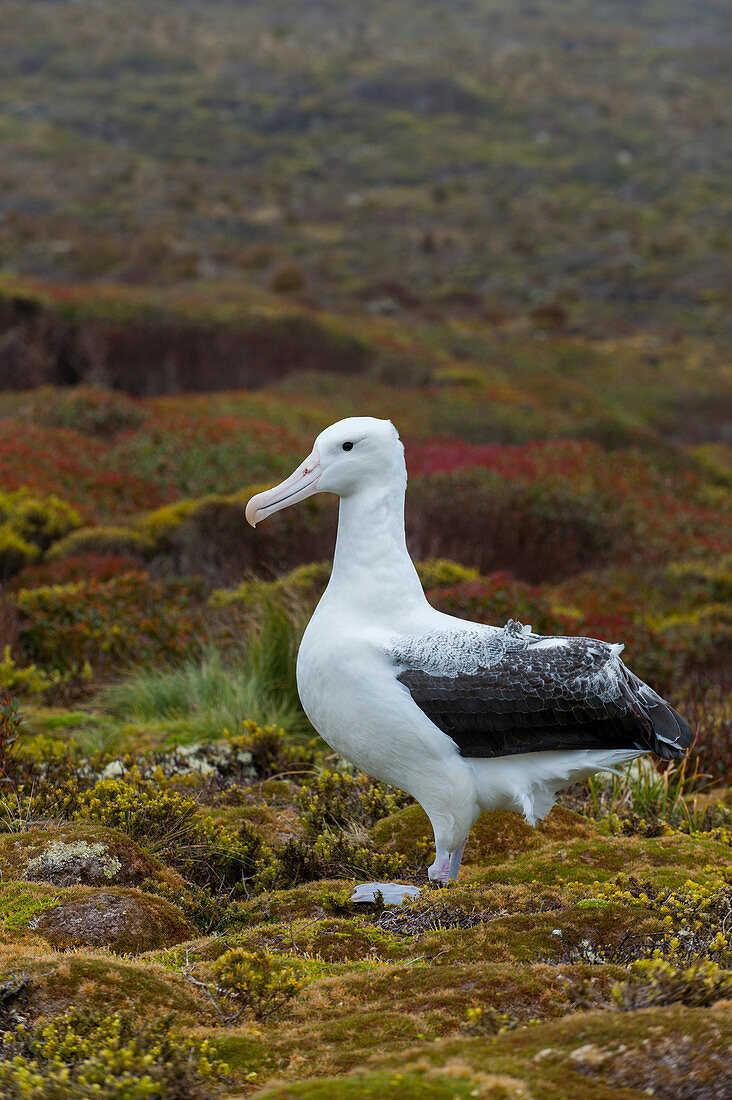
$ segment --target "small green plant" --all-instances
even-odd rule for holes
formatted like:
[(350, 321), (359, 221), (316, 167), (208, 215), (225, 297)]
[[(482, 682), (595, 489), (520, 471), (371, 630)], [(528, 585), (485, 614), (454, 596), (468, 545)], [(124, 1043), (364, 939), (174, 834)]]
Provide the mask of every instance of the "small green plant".
[(356, 825), (368, 828), (383, 818), (397, 811), (410, 801), (408, 796), (361, 773), (323, 769), (318, 775), (304, 785), (298, 796), (301, 820), (309, 836), (317, 836), (330, 830), (338, 831)]
[(218, 1094), (229, 1068), (220, 1060), (208, 1042), (197, 1043), (174, 1035), (169, 1018), (150, 1022), (121, 1014), (83, 1014), (74, 1008), (52, 1018), (43, 1018), (31, 1025), (21, 1023), (0, 1036), (0, 1094), (8, 1100), (76, 1100), (95, 1097), (99, 1100), (189, 1100), (208, 1100)]
[[(722, 876), (709, 883), (701, 883), (690, 879), (677, 889), (659, 889), (648, 882), (639, 882), (632, 876), (621, 875), (615, 883), (605, 884), (603, 891), (606, 898), (650, 911), (662, 917), (665, 928), (661, 942), (652, 943), (645, 955), (656, 958), (662, 957), (676, 965), (691, 965), (702, 959), (712, 959), (715, 963), (728, 967), (732, 964), (732, 938), (729, 933), (729, 915), (732, 910), (732, 884)], [(724, 841), (729, 842), (729, 833), (725, 831)]]
[(244, 820), (235, 834), (200, 812), (194, 799), (169, 790), (164, 775), (160, 772), (155, 781), (143, 780), (133, 771), (128, 777), (101, 779), (89, 790), (80, 795), (76, 817), (119, 829), (178, 870), (194, 884), (229, 890), (241, 885), (242, 879), (254, 876), (259, 860), (266, 855), (260, 835)]
[(23, 487), (12, 491), (0, 491), (0, 523), (15, 532), (38, 552), (44, 552), (54, 542), (81, 525), (81, 518), (76, 510), (55, 494), (41, 495)]
[(42, 670), (38, 669), (35, 665), (19, 666), (13, 659), (9, 645), (5, 647), (3, 656), (0, 660), (0, 690), (5, 690), (29, 696), (36, 696), (41, 694), (52, 684), (52, 679)]
[(278, 851), (272, 863), (263, 873), (263, 880), (281, 887), (322, 879), (360, 877), (378, 879), (387, 879), (403, 872), (403, 860), (397, 856), (373, 851), (367, 844), (364, 837), (356, 834), (334, 834), (327, 832), (314, 838), (292, 838)]
[(628, 980), (614, 985), (612, 993), (613, 1004), (626, 1012), (651, 1006), (682, 1004), (692, 1007), (705, 1007), (732, 996), (732, 972), (721, 969), (718, 964), (710, 960), (701, 960), (686, 968), (676, 966), (666, 960), (656, 958), (632, 962)]
[(230, 995), (239, 1003), (242, 1011), (248, 1010), (258, 1019), (263, 1020), (281, 1010), (303, 987), (304, 981), (291, 965), (263, 952), (253, 952), (234, 947), (219, 957), (214, 964), (214, 971), (219, 989)]
[(509, 1013), (499, 1011), (493, 1006), (469, 1006), (466, 1011), (466, 1017), (463, 1028), (470, 1036), (488, 1036), (514, 1029), (520, 1025), (520, 1021), (514, 1016)]

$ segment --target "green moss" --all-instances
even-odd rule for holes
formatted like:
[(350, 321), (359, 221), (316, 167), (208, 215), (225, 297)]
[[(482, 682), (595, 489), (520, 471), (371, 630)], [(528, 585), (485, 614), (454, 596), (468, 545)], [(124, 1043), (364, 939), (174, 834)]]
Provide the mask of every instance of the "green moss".
[(460, 1100), (471, 1097), (486, 1096), (493, 1100), (520, 1100), (527, 1095), (522, 1081), (493, 1076), (479, 1080), (473, 1072), (456, 1068), (454, 1073), (445, 1073), (414, 1070), (404, 1072), (396, 1071), (379, 1071), (355, 1075), (351, 1077), (329, 1078), (319, 1081), (304, 1082), (278, 1086), (259, 1094), (263, 1100), (294, 1100), (301, 1097), (305, 1100), (329, 1100), (336, 1095), (348, 1100), (381, 1100), (385, 1097), (398, 1096), (404, 1100)]
[(43, 828), (32, 828), (22, 832), (0, 835), (0, 869), (4, 881), (16, 879), (49, 882), (58, 886), (81, 885), (138, 885), (149, 879), (182, 883), (176, 876), (122, 833), (94, 825), (77, 823)]
[(433, 847), (433, 834), (427, 816), (421, 806), (415, 804), (406, 807), (377, 823), (369, 832), (376, 849), (385, 853), (394, 853), (402, 857), (407, 865), (424, 865)]
[(58, 948), (93, 947), (107, 947), (119, 953), (138, 953), (188, 938), (190, 929), (179, 911), (169, 902), (133, 889), (76, 887), (60, 888), (44, 885), (9, 884), (2, 888), (3, 923), (10, 929), (33, 931)]
[(27, 930), (44, 911), (55, 906), (62, 891), (50, 885), (40, 884), (32, 886), (26, 883), (3, 883), (0, 887), (0, 925), (5, 930)]
[(341, 879), (324, 880), (299, 884), (288, 889), (268, 891), (242, 904), (240, 908), (239, 921), (248, 926), (299, 918), (319, 919), (337, 912), (353, 912), (355, 908), (349, 901), (353, 888), (352, 884)]
[(87, 554), (110, 555), (123, 555), (145, 557), (150, 553), (154, 545), (144, 531), (124, 526), (100, 526), (79, 529), (73, 532), (55, 543), (47, 555), (50, 560), (58, 560), (75, 555)]

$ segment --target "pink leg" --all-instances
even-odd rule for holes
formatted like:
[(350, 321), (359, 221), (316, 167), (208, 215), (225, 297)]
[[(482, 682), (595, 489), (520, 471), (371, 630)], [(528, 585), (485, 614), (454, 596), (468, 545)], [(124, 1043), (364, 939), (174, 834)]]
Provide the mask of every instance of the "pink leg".
[(462, 857), (467, 840), (467, 836), (460, 845), (451, 853), (449, 865), (449, 872), (448, 881), (457, 881), (459, 869), (461, 864)]
[(431, 881), (444, 884), (448, 881), (450, 869), (450, 853), (443, 849), (437, 849), (435, 861), (428, 869), (428, 876)]

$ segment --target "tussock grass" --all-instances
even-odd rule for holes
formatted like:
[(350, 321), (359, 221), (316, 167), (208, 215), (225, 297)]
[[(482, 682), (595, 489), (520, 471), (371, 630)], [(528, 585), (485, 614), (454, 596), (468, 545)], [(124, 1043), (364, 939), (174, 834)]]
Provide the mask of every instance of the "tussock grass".
[(591, 777), (587, 782), (588, 799), (586, 811), (597, 820), (607, 819), (632, 820), (634, 826), (662, 832), (669, 827), (693, 832), (704, 828), (705, 810), (699, 806), (696, 796), (708, 786), (709, 777), (700, 772), (698, 761), (687, 758), (672, 762), (662, 770), (655, 767), (651, 759), (643, 756), (617, 774), (601, 773)]
[(190, 741), (221, 736), (223, 731), (238, 732), (244, 720), (254, 720), (259, 726), (279, 726), (294, 736), (313, 732), (299, 703), (295, 678), (295, 665), (300, 631), (298, 623), (280, 608), (268, 603), (263, 607), (257, 623), (251, 627), (242, 647), (229, 649), (225, 656), (212, 642), (206, 645), (199, 656), (166, 668), (137, 670), (124, 680), (106, 689), (99, 698), (101, 708), (116, 719), (135, 725), (155, 725), (177, 741)]

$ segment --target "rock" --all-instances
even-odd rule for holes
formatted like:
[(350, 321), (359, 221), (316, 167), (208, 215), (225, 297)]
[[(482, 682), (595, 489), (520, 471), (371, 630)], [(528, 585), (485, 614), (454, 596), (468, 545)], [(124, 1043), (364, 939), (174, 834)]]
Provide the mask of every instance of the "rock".
[(74, 892), (51, 908), (46, 909), (35, 922), (35, 931), (46, 939), (54, 947), (62, 949), (80, 946), (95, 947), (107, 947), (119, 953), (137, 954), (179, 942), (189, 937), (190, 930), (182, 915), (175, 907), (159, 898), (136, 891), (111, 888)]
[(127, 837), (117, 831), (93, 825), (76, 824), (52, 829), (33, 829), (21, 834), (11, 834), (0, 837), (0, 867), (4, 880), (22, 879), (27, 881), (50, 882), (60, 886), (82, 885), (93, 886), (135, 886), (150, 878), (171, 876), (169, 872), (163, 872), (158, 862)]
[(610, 1052), (600, 1049), (595, 1043), (587, 1043), (571, 1051), (568, 1056), (570, 1061), (578, 1066), (595, 1068), (603, 1064), (610, 1056)]
[(370, 882), (357, 886), (350, 900), (354, 902), (375, 902), (377, 893), (381, 893), (384, 905), (401, 905), (408, 899), (413, 899), (420, 894), (420, 887), (392, 883)]

